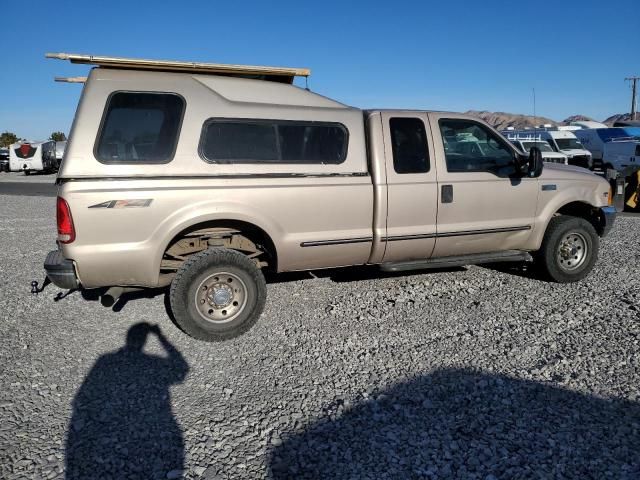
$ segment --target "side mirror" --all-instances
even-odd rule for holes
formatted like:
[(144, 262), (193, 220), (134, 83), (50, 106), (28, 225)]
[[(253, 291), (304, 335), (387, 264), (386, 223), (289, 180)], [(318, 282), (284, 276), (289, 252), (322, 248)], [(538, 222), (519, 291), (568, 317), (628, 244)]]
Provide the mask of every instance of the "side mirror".
[(530, 150), (527, 165), (526, 171), (526, 175), (530, 178), (536, 178), (540, 176), (542, 172), (543, 168), (543, 163), (542, 154), (540, 149), (536, 147), (532, 147)]

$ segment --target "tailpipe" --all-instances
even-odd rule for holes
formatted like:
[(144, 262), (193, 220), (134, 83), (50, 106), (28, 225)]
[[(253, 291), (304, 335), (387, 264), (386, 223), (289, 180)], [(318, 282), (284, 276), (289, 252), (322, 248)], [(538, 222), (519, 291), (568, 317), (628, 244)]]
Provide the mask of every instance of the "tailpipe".
[(106, 307), (111, 307), (117, 302), (119, 298), (126, 290), (122, 287), (110, 287), (100, 298), (101, 304)]
[(123, 294), (127, 293), (141, 290), (141, 288), (135, 287), (121, 287), (115, 286), (109, 288), (100, 298), (101, 304), (106, 307), (112, 307), (118, 300)]

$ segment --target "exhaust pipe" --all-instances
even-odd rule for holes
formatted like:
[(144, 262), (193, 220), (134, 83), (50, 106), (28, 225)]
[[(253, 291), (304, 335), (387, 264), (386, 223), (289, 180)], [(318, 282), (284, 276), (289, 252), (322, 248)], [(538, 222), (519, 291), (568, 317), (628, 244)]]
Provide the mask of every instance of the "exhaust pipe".
[(118, 300), (123, 294), (136, 291), (142, 290), (142, 288), (136, 287), (121, 287), (115, 286), (109, 288), (100, 298), (101, 304), (106, 307), (112, 307)]
[(100, 298), (101, 304), (106, 307), (112, 307), (118, 300), (120, 296), (124, 293), (125, 289), (122, 287), (110, 287)]

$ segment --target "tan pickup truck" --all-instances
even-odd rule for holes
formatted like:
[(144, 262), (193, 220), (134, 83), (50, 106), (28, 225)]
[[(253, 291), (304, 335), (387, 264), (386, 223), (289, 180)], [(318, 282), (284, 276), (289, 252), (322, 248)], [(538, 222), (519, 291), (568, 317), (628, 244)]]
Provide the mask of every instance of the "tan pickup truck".
[(58, 249), (48, 254), (44, 267), (51, 282), (64, 289), (108, 288), (103, 298), (113, 302), (125, 289), (170, 286), (170, 304), (178, 325), (191, 336), (208, 341), (229, 339), (246, 331), (259, 319), (267, 296), (263, 269), (278, 272), (376, 264), (389, 271), (501, 262), (536, 262), (550, 279), (564, 283), (585, 278), (598, 258), (599, 238), (610, 230), (615, 217), (609, 183), (583, 168), (543, 164), (538, 150), (525, 157), (491, 127), (477, 119), (456, 113), (398, 110), (359, 110), (291, 84), (296, 75), (309, 75), (307, 70), (140, 60), (56, 54), (57, 58), (95, 65), (86, 81), (57, 181)]

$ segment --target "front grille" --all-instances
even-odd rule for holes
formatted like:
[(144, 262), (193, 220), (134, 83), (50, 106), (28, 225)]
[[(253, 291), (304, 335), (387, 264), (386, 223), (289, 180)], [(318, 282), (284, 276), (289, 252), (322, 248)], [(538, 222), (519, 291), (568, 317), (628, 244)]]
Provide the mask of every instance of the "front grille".
[(569, 164), (587, 168), (589, 167), (589, 157), (585, 155), (575, 155), (577, 156), (570, 157), (569, 160)]

